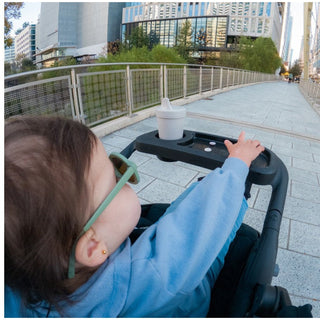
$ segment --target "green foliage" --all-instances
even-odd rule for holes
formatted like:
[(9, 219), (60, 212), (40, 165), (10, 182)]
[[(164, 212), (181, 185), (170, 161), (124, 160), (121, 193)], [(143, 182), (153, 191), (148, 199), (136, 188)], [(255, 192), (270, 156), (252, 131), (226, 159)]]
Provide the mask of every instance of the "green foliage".
[(131, 34), (125, 36), (125, 40), (123, 44), (123, 49), (127, 50), (131, 50), (133, 48), (139, 48), (148, 47), (149, 45), (149, 38), (147, 34), (142, 27), (137, 27), (132, 30)]
[(274, 43), (271, 38), (260, 37), (255, 40), (248, 38), (244, 37), (240, 37), (239, 46), (239, 57), (240, 63), (244, 69), (245, 69), (267, 73), (273, 73), (282, 65), (282, 61), (278, 54), (276, 47)]
[(243, 66), (240, 57), (240, 53), (236, 51), (233, 51), (229, 52), (221, 52), (219, 62), (218, 60), (218, 65), (227, 67), (232, 68), (239, 68), (239, 69), (243, 68)]
[(36, 70), (36, 67), (32, 60), (27, 58), (24, 58), (21, 62), (21, 72), (25, 72), (29, 71)]
[(292, 73), (293, 74), (293, 78), (294, 77), (301, 75), (302, 70), (301, 69), (299, 62), (299, 60), (295, 60), (294, 65), (290, 68), (289, 73)]
[[(76, 65), (77, 63), (76, 59), (72, 57), (68, 57), (54, 62), (54, 63), (50, 68), (60, 67), (65, 66)], [(56, 70), (45, 72), (41, 75), (44, 79), (56, 77), (70, 74), (70, 70), (66, 69), (67, 70)]]
[(176, 50), (172, 48), (168, 48), (162, 45), (158, 45), (153, 48), (151, 52), (151, 56), (152, 62), (167, 63), (179, 63), (186, 64), (187, 62), (184, 58), (177, 54)]
[(24, 3), (22, 2), (5, 2), (4, 5), (4, 43), (5, 47), (11, 47), (13, 42), (13, 40), (9, 35), (12, 28), (12, 24), (11, 19), (19, 19), (21, 15), (20, 10), (23, 7)]
[(193, 31), (191, 26), (191, 22), (187, 19), (182, 25), (179, 31), (178, 32), (177, 38), (177, 42), (174, 48), (178, 53), (181, 57), (189, 63), (194, 63), (194, 59), (190, 58), (190, 54), (196, 50), (197, 50), (197, 47), (195, 43), (191, 40), (192, 38)]
[[(146, 46), (141, 48), (134, 47), (130, 50), (123, 50), (118, 53), (114, 55), (109, 55), (106, 57), (100, 57), (97, 63), (123, 63), (123, 65), (107, 66), (102, 66), (94, 67), (90, 68), (91, 71), (114, 70), (124, 69), (124, 64), (128, 62), (145, 62), (168, 63), (181, 63), (185, 64), (186, 62), (174, 49), (165, 47), (166, 46), (158, 45), (151, 50), (149, 50)], [(131, 68), (140, 68), (144, 67), (142, 64), (138, 66), (131, 66)]]

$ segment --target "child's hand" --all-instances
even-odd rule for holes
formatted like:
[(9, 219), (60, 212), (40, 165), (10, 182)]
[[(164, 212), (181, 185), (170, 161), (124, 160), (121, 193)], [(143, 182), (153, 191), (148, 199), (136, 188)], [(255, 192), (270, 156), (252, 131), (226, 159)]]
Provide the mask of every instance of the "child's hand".
[(266, 149), (262, 146), (261, 146), (259, 141), (257, 140), (245, 140), (245, 133), (246, 132), (242, 131), (239, 136), (237, 143), (234, 144), (228, 140), (225, 140), (224, 143), (229, 153), (229, 157), (233, 157), (238, 158), (242, 160), (246, 163), (249, 168), (251, 164), (251, 163), (259, 154), (265, 150)]

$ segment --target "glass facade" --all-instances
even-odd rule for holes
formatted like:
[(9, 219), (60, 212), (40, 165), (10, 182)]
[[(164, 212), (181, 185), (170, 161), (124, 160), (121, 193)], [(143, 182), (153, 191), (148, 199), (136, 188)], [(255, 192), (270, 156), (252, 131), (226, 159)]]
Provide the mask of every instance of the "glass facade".
[[(255, 38), (260, 37), (271, 37), (279, 50), (282, 24), (282, 14), (277, 2), (233, 2), (150, 2), (142, 3), (136, 6), (138, 14), (130, 16), (134, 6), (124, 8), (124, 14), (122, 19), (123, 29), (123, 33), (130, 28), (130, 24), (139, 22), (136, 26), (141, 25), (141, 23), (148, 24), (152, 21), (158, 21), (158, 29), (161, 34), (161, 43), (168, 46), (175, 42), (173, 39), (177, 34), (178, 19), (187, 19), (192, 23), (193, 29), (193, 41), (200, 45), (200, 49), (204, 50), (207, 48), (221, 48), (225, 42), (230, 43), (235, 37), (244, 36)], [(170, 26), (169, 28), (164, 20), (174, 19), (176, 27)], [(167, 29), (174, 30), (174, 35), (164, 34)], [(227, 31), (222, 31), (226, 25)]]
[(228, 17), (224, 16), (214, 17), (202, 17), (183, 19), (184, 18), (174, 19), (145, 21), (123, 24), (122, 27), (122, 39), (125, 39), (126, 34), (130, 35), (133, 29), (137, 27), (142, 27), (148, 35), (152, 30), (160, 40), (160, 44), (169, 47), (176, 45), (177, 36), (183, 24), (188, 20), (191, 24), (191, 37), (190, 41), (198, 45), (200, 50), (211, 50), (217, 48), (225, 48), (226, 46), (227, 37)]

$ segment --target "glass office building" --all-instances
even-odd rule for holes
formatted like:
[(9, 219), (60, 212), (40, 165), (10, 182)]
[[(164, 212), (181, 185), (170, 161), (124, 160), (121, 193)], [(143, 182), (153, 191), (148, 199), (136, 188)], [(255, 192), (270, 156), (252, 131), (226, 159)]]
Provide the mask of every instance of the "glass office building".
[(207, 50), (211, 51), (228, 48), (236, 36), (246, 36), (254, 38), (261, 37), (271, 37), (279, 50), (282, 24), (283, 8), (283, 3), (277, 2), (161, 2), (145, 2), (143, 3), (135, 3), (123, 9), (122, 24), (122, 39), (124, 39), (126, 33), (130, 34), (133, 29), (138, 26), (142, 26), (147, 33), (153, 30), (160, 39), (160, 43), (169, 47), (175, 45), (178, 32), (182, 25), (187, 20), (191, 21), (192, 33), (192, 40), (200, 46), (200, 50)]
[(93, 59), (97, 58), (109, 41), (114, 41), (120, 38), (121, 14), (125, 3), (119, 2), (42, 2), (39, 22), (38, 26), (37, 47), (37, 62), (45, 66), (49, 66), (56, 61), (69, 57), (74, 57), (79, 60), (88, 58)]

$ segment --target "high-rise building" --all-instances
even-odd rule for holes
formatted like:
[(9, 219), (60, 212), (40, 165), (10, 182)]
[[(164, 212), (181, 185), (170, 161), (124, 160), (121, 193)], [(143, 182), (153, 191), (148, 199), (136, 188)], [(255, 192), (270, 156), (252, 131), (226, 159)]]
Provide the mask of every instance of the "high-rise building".
[(289, 58), (291, 45), (291, 41), (292, 29), (293, 19), (291, 15), (291, 3), (289, 3), (291, 2), (287, 3), (285, 7), (284, 22), (282, 37), (282, 45), (280, 49), (280, 55), (283, 60), (285, 64), (289, 65), (290, 63)]
[(20, 33), (15, 36), (15, 56), (22, 55), (31, 60), (35, 60), (36, 40), (36, 28), (35, 24), (30, 24), (32, 25), (27, 25)]
[(37, 62), (47, 66), (58, 60), (67, 56), (78, 58), (89, 57), (96, 58), (102, 51), (109, 41), (114, 41), (120, 38), (121, 14), (125, 3), (119, 2), (42, 2), (41, 6), (39, 24), (38, 28), (39, 34), (37, 45)]
[(160, 40), (160, 44), (170, 47), (176, 44), (177, 36), (181, 27), (186, 20), (190, 21), (192, 30), (191, 40), (199, 45), (199, 51), (215, 51), (224, 50), (232, 46), (236, 37), (241, 36), (245, 36), (254, 38), (261, 37), (271, 37), (279, 52), (282, 26), (283, 8), (283, 2), (143, 2), (139, 4), (128, 6), (123, 9), (122, 20), (122, 39), (136, 27), (141, 26), (147, 33), (154, 32)]
[(312, 48), (311, 53), (312, 51), (311, 58), (311, 66), (312, 68), (310, 73), (318, 80), (320, 80), (320, 8), (319, 3), (315, 3), (314, 2), (313, 7), (312, 18), (313, 16), (311, 27), (312, 28), (311, 32), (313, 40), (313, 42), (311, 48)]
[(6, 47), (5, 50), (5, 62), (11, 63), (14, 62), (15, 58), (15, 41), (13, 38), (13, 42), (11, 46), (10, 47)]

